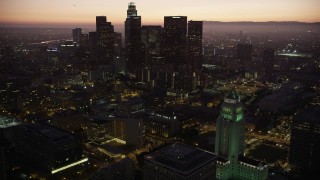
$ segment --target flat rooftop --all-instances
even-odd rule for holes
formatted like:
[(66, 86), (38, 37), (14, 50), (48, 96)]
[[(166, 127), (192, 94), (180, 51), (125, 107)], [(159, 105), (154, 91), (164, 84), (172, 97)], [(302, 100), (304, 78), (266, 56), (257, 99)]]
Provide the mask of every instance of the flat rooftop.
[(0, 128), (7, 128), (13, 126), (15, 126), (21, 124), (19, 121), (14, 118), (5, 116), (1, 116), (0, 114)]
[(149, 162), (154, 164), (176, 172), (185, 176), (186, 176), (199, 169), (205, 165), (214, 161), (219, 157), (209, 152), (199, 149), (183, 144), (178, 143), (166, 147), (159, 150), (144, 157), (145, 161), (149, 161)]
[(73, 143), (75, 142), (75, 138), (70, 134), (68, 133), (51, 126), (47, 125), (39, 124), (27, 124), (29, 125), (20, 126), (21, 129), (24, 129), (24, 131), (27, 131), (34, 136), (41, 136), (51, 143), (54, 144), (58, 145), (62, 147), (62, 145)]
[(307, 122), (307, 123), (320, 125), (320, 118), (319, 120), (320, 114), (320, 106), (312, 106), (314, 107), (310, 107), (305, 110), (294, 117), (294, 122)]
[(266, 163), (258, 160), (253, 159), (243, 156), (239, 156), (238, 159), (238, 161), (248, 164), (253, 165), (251, 166), (262, 167), (266, 165)]

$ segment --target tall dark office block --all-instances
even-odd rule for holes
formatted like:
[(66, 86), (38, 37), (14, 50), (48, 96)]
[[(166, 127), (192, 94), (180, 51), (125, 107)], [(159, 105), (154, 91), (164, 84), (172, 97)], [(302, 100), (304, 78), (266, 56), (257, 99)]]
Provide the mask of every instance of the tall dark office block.
[(124, 71), (125, 67), (125, 59), (123, 53), (124, 53), (122, 45), (122, 34), (120, 33), (115, 32), (114, 35), (115, 52), (114, 63), (114, 72), (116, 73)]
[(96, 56), (97, 52), (97, 33), (95, 32), (89, 32), (89, 45), (90, 53), (93, 58)]
[(201, 70), (202, 66), (202, 61), (203, 57), (202, 50), (202, 42), (203, 26), (203, 22), (201, 21), (189, 21), (188, 24), (188, 47), (189, 63), (187, 64), (191, 65), (193, 70)]
[(265, 74), (270, 77), (273, 75), (273, 68), (275, 56), (275, 52), (274, 49), (269, 48), (269, 49), (264, 50), (263, 53), (263, 63), (265, 70)]
[(165, 16), (164, 19), (164, 31), (163, 42), (162, 53), (168, 63), (173, 64), (176, 68), (181, 65), (186, 64), (186, 53), (187, 37), (186, 39), (187, 31), (187, 16)]
[(241, 60), (239, 61), (246, 62), (250, 62), (252, 59), (252, 54), (253, 48), (252, 44), (248, 43), (239, 43), (237, 46), (237, 57)]
[(100, 30), (100, 26), (106, 23), (107, 21), (107, 17), (105, 16), (96, 16), (96, 31)]
[(137, 68), (142, 66), (145, 62), (144, 58), (142, 57), (142, 53), (141, 32), (141, 16), (137, 16), (137, 12), (135, 8), (135, 4), (129, 3), (127, 13), (127, 17), (125, 23), (125, 44), (127, 59), (127, 70), (131, 72), (134, 72)]
[(112, 22), (107, 22), (107, 20), (106, 16), (97, 16), (96, 19), (96, 33), (97, 43), (97, 56), (99, 60), (99, 64), (102, 65), (108, 65), (112, 64), (113, 60), (114, 52), (114, 26), (110, 23)]
[(153, 57), (159, 57), (160, 55), (161, 36), (162, 28), (161, 26), (142, 26), (141, 31), (141, 38), (146, 50), (146, 56), (148, 65)]
[(114, 33), (114, 38), (115, 54), (116, 56), (120, 56), (122, 51), (122, 34), (117, 32)]
[(80, 28), (75, 28), (72, 30), (73, 38), (73, 42), (76, 42), (77, 44), (77, 46), (79, 46), (81, 41), (82, 33), (82, 29)]
[(80, 47), (86, 49), (89, 47), (89, 35), (87, 34), (82, 34), (80, 41)]
[(320, 170), (320, 123), (319, 119), (320, 115), (320, 106), (315, 106), (304, 111), (295, 116), (292, 123), (291, 128), (291, 135), (289, 157), (289, 163), (296, 166), (301, 168), (306, 171), (314, 173)]

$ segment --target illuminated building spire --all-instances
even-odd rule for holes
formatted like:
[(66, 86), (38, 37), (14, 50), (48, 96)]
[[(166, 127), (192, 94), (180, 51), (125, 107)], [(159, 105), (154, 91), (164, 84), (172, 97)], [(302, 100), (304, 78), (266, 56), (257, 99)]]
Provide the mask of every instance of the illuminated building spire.
[(137, 12), (135, 3), (133, 2), (131, 2), (128, 4), (127, 17), (136, 16), (137, 16)]
[(217, 174), (216, 179), (249, 179), (254, 180), (267, 179), (268, 175), (268, 166), (264, 163), (248, 158), (244, 156), (245, 136), (245, 124), (243, 112), (243, 106), (239, 94), (233, 89), (226, 95), (223, 102), (221, 106), (220, 115), (217, 120), (216, 125), (215, 153), (215, 154), (223, 156), (225, 159), (217, 162)]
[(221, 155), (228, 158), (232, 166), (233, 165), (237, 164), (238, 156), (243, 154), (244, 147), (245, 143), (245, 124), (243, 118), (243, 107), (240, 98), (239, 94), (233, 89), (225, 96), (224, 101), (221, 106), (220, 115), (217, 120), (217, 124), (215, 152), (216, 154)]

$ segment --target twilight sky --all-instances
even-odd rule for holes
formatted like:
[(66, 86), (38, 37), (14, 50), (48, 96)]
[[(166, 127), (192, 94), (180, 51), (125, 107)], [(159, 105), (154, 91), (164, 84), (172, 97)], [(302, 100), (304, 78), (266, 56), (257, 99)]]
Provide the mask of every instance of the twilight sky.
[[(142, 17), (142, 24), (163, 24), (163, 16), (178, 15), (183, 15), (188, 16), (188, 20), (237, 21), (293, 21), (316, 22), (320, 22), (320, 0), (157, 0), (135, 0), (138, 12)], [(93, 25), (95, 22), (95, 16), (100, 15), (104, 15), (114, 24), (122, 24), (125, 20), (128, 0), (0, 0), (0, 25), (29, 25), (33, 26), (52, 25), (66, 25), (70, 26), (83, 25)]]

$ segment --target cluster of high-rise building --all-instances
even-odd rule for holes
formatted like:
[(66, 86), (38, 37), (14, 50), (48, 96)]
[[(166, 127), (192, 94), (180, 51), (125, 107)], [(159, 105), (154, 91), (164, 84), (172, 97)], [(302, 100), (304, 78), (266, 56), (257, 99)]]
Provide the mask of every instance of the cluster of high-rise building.
[[(119, 72), (124, 70), (138, 76), (143, 69), (147, 68), (150, 70), (147, 83), (153, 86), (160, 79), (164, 80), (166, 79), (158, 76), (163, 70), (168, 72), (166, 73), (173, 78), (193, 77), (195, 73), (199, 79), (203, 60), (202, 45), (203, 21), (188, 21), (186, 16), (164, 16), (164, 27), (156, 26), (142, 25), (141, 22), (142, 17), (138, 15), (135, 3), (131, 2), (128, 5), (127, 15), (125, 23), (124, 47), (122, 47), (121, 38), (121, 34), (115, 32), (112, 23), (107, 21), (107, 16), (96, 16), (96, 32), (89, 32), (89, 38), (86, 42), (89, 47), (93, 63), (105, 71), (112, 72)], [(79, 46), (86, 46), (86, 43), (83, 43), (88, 36), (81, 33), (81, 28), (75, 28), (73, 31), (73, 41)], [(190, 83), (189, 87), (181, 87), (173, 85), (173, 90), (182, 89), (188, 92), (195, 90)], [(183, 84), (189, 84), (189, 80)], [(193, 84), (199, 84), (194, 81)], [(142, 80), (143, 83), (147, 82)]]
[[(114, 26), (106, 16), (96, 16), (95, 31), (85, 34), (80, 27), (72, 30), (72, 40), (67, 40), (71, 32), (52, 41), (56, 34), (52, 32), (50, 39), (43, 35), (39, 36), (32, 34), (15, 40), (13, 45), (0, 45), (0, 179), (51, 179), (144, 179), (210, 180), (215, 179), (267, 179), (279, 176), (296, 178), (295, 173), (302, 177), (315, 176), (320, 166), (320, 144), (319, 107), (320, 91), (318, 74), (314, 75), (308, 73), (319, 69), (318, 54), (306, 58), (296, 53), (291, 54), (286, 50), (279, 51), (280, 47), (296, 45), (302, 48), (304, 43), (297, 43), (300, 39), (292, 38), (271, 44), (279, 34), (271, 37), (260, 34), (253, 38), (247, 38), (241, 30), (240, 36), (224, 31), (220, 34), (215, 29), (203, 35), (203, 22), (188, 20), (187, 16), (164, 16), (164, 25), (144, 25), (134, 2), (129, 2), (124, 22), (124, 34), (115, 31)], [(305, 44), (317, 44), (306, 37)], [(268, 148), (268, 152), (259, 152), (260, 148)], [(33, 41), (29, 44), (30, 36), (35, 36)]]

